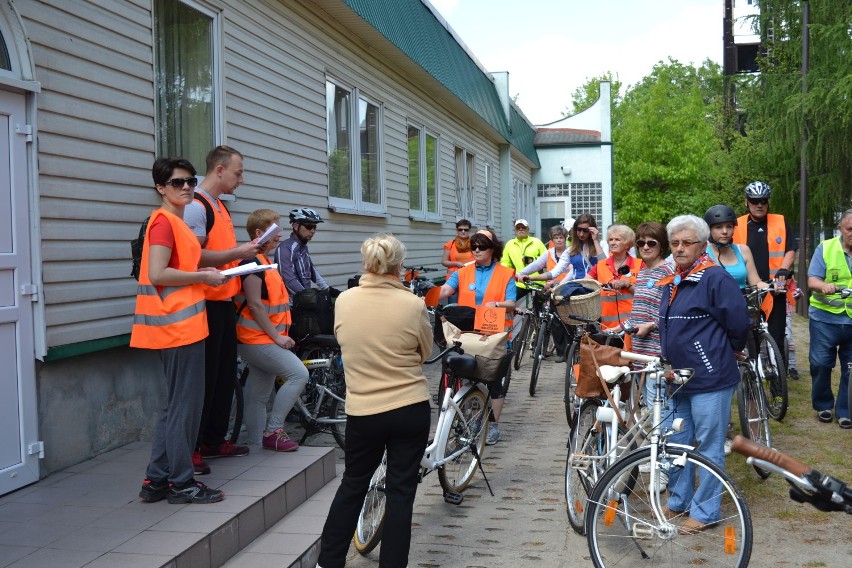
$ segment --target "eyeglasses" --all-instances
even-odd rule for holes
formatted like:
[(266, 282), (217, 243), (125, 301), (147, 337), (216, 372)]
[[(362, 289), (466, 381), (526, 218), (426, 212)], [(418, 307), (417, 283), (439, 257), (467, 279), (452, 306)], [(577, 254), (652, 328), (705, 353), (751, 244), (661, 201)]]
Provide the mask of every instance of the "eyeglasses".
[(489, 250), (493, 247), (486, 245), (475, 244), (470, 247), (472, 251), (484, 251)]
[(766, 198), (758, 199), (754, 199), (748, 198), (748, 202), (753, 205), (767, 205), (769, 201), (770, 200)]
[(576, 227), (576, 231), (579, 233), (581, 233), (590, 232), (590, 231), (589, 227)]
[(674, 249), (680, 248), (681, 246), (685, 247), (689, 247), (699, 243), (699, 241), (691, 241), (686, 240), (682, 241), (671, 241), (670, 244), (671, 248)]
[(312, 225), (302, 224), (301, 226), (307, 230), (310, 231), (314, 231), (317, 229), (317, 225)]
[(521, 225), (515, 226), (515, 228), (516, 231), (523, 230), (529, 230), (529, 228), (525, 226)]
[(656, 248), (659, 244), (659, 242), (655, 240), (641, 240), (641, 239), (636, 241), (636, 246), (639, 248), (643, 248), (647, 245), (650, 248)]
[(470, 230), (470, 228), (468, 227), (466, 228), (456, 228), (457, 232), (469, 232)]
[(170, 185), (174, 188), (178, 189), (182, 188), (185, 184), (191, 187), (196, 187), (198, 183), (198, 177), (189, 177), (187, 178), (174, 178), (167, 181), (164, 185)]

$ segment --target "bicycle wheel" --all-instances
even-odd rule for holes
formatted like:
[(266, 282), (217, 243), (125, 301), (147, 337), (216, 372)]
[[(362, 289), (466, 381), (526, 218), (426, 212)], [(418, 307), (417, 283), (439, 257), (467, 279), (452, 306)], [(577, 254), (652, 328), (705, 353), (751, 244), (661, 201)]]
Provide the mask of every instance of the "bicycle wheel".
[[(740, 365), (740, 381), (737, 393), (737, 406), (742, 434), (749, 439), (758, 443), (771, 447), (771, 440), (768, 417), (766, 413), (766, 406), (763, 400), (763, 390), (757, 385), (758, 381), (751, 368), (745, 365)], [(755, 470), (761, 478), (767, 478), (771, 473), (754, 465)]]
[(502, 392), (504, 397), (508, 393), (509, 385), (511, 381), (513, 370), (510, 365), (507, 369), (506, 374), (502, 377), (501, 382)]
[(529, 392), (530, 396), (534, 396), (536, 390), (538, 377), (545, 354), (545, 347), (549, 339), (550, 333), (548, 328), (547, 321), (542, 321), (539, 328), (535, 345), (533, 351), (533, 364), (531, 372), (529, 387)]
[(778, 421), (784, 420), (788, 407), (788, 390), (786, 369), (783, 356), (776, 342), (768, 332), (763, 331), (759, 334), (757, 355), (760, 372), (765, 383), (767, 410), (770, 417)]
[(461, 453), (438, 469), (439, 481), (444, 490), (456, 493), (462, 492), (470, 483), (476, 471), (484, 449), (490, 414), (490, 402), (481, 390), (474, 388), (465, 395), (459, 404), (461, 413), (454, 413), (445, 444), (444, 459), (460, 451)]
[(345, 399), (341, 401), (334, 399), (329, 406), (329, 411), (328, 418), (335, 421), (330, 423), (330, 429), (333, 437), (341, 449), (346, 450), (345, 442), (346, 424)]
[(576, 341), (571, 343), (566, 358), (566, 371), (564, 389), (564, 402), (567, 422), (573, 428), (575, 417), (575, 412), (578, 402), (575, 392), (577, 383), (576, 370), (579, 363), (579, 345)]
[(566, 508), (569, 522), (573, 530), (580, 535), (585, 535), (585, 512), (589, 496), (604, 465), (603, 461), (593, 457), (602, 455), (605, 445), (605, 436), (596, 422), (595, 415), (600, 403), (596, 400), (589, 400), (584, 403), (578, 415), (578, 422), (572, 426), (568, 456), (566, 460), (565, 483)]
[(369, 554), (379, 543), (382, 536), (386, 501), (385, 484), (387, 468), (387, 457), (385, 453), (379, 466), (372, 476), (362, 509), (359, 515), (353, 540), (356, 550), (363, 555)]
[[(748, 565), (752, 549), (753, 535), (749, 510), (737, 486), (723, 470), (696, 452), (678, 449), (670, 455), (672, 459), (657, 463), (657, 472), (671, 474), (688, 467), (682, 474), (716, 484), (718, 488), (708, 500), (700, 504), (712, 509), (719, 502), (720, 520), (701, 532), (679, 534), (678, 527), (686, 517), (659, 520), (650, 503), (659, 490), (651, 487), (651, 447), (647, 447), (634, 451), (615, 463), (599, 480), (589, 501), (586, 513), (587, 542), (593, 563), (598, 568), (617, 566), (709, 566), (744, 567)], [(660, 493), (660, 506), (665, 507), (666, 498)]]
[(231, 416), (229, 422), (229, 428), (230, 432), (229, 439), (232, 443), (236, 444), (238, 440), (243, 426), (244, 412), (244, 386), (247, 380), (249, 372), (249, 368), (246, 364), (241, 370), (238, 367), (238, 375), (235, 379), (234, 390), (234, 398), (232, 404)]
[(513, 366), (515, 370), (519, 370), (523, 361), (523, 356), (527, 347), (527, 335), (530, 328), (531, 314), (527, 311), (523, 316), (520, 328), (513, 344), (515, 345), (515, 352), (513, 360)]

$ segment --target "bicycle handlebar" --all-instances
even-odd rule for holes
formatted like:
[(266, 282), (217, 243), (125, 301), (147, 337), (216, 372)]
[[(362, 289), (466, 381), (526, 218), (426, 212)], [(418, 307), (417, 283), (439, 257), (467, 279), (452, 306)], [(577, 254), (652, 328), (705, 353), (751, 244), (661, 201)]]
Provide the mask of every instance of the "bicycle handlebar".
[(433, 358), (425, 360), (423, 364), (433, 364), (437, 362), (443, 358), (447, 354), (451, 352), (455, 351), (461, 354), (464, 353), (461, 342), (457, 341), (453, 341), (452, 344), (448, 344), (448, 346), (440, 353)]
[(740, 435), (734, 437), (732, 449), (737, 452), (747, 457), (753, 457), (773, 464), (791, 473), (797, 477), (801, 477), (811, 472), (810, 467), (774, 449), (756, 443)]

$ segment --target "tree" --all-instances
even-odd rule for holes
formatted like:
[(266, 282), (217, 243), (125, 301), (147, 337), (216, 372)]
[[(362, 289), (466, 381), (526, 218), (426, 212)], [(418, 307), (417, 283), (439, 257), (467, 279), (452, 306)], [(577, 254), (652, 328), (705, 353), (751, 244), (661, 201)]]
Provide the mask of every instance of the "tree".
[(613, 119), (614, 182), (616, 215), (618, 222), (634, 226), (643, 221), (666, 222), (675, 215), (690, 213), (701, 215), (712, 204), (733, 202), (733, 191), (724, 191), (720, 182), (723, 177), (725, 156), (721, 141), (723, 99), (721, 68), (709, 59), (699, 68), (682, 64), (670, 58), (667, 63), (659, 62), (648, 76), (628, 90)]
[(573, 110), (568, 109), (562, 114), (566, 116), (578, 113), (592, 106), (599, 99), (599, 84), (603, 81), (607, 81), (611, 83), (611, 101), (613, 112), (618, 107), (621, 102), (621, 92), (622, 84), (618, 78), (617, 74), (613, 75), (612, 71), (608, 71), (599, 76), (591, 78), (587, 78), (585, 83), (576, 89), (572, 95), (572, 102)]

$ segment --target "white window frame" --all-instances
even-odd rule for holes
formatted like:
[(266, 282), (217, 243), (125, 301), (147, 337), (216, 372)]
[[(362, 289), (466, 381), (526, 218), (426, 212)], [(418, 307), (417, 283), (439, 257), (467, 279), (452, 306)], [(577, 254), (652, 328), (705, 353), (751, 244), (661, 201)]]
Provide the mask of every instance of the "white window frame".
[(486, 204), (486, 226), (493, 227), (495, 226), (495, 202), (493, 182), (493, 166), (490, 162), (485, 162), (484, 167), (484, 185)]
[[(199, 12), (211, 19), (212, 61), (212, 72), (213, 114), (213, 139), (211, 149), (224, 143), (224, 94), (222, 65), (223, 61), (222, 53), (223, 49), (223, 32), (221, 12), (213, 9), (209, 5), (193, 0), (177, 0), (181, 3)], [(151, 15), (151, 30), (153, 41), (152, 45), (156, 46), (157, 40), (154, 21), (155, 17), (155, 12), (152, 4)], [(160, 148), (159, 129), (155, 129), (155, 147)], [(203, 163), (193, 165), (199, 170), (199, 174), (204, 173), (207, 166)], [(155, 101), (155, 114), (159, 112)]]
[(476, 155), (462, 147), (456, 146), (454, 152), (455, 174), (455, 186), (457, 209), (457, 219), (466, 219), (476, 226), (477, 223), (476, 206)]
[[(359, 88), (347, 84), (331, 77), (326, 77), (326, 90), (329, 83), (341, 89), (348, 91), (350, 95), (349, 124), (350, 170), (350, 190), (352, 198), (344, 198), (331, 195), (330, 182), (327, 189), (330, 209), (337, 211), (374, 214), (385, 214), (385, 206), (384, 126), (383, 121), (384, 110), (383, 105), (362, 94)], [(361, 159), (360, 126), (358, 122), (359, 106), (360, 100), (378, 109), (377, 124), (377, 139), (378, 153), (377, 158), (378, 190), (378, 203), (370, 203), (362, 199), (361, 176)], [(328, 118), (326, 123), (327, 133), (327, 159), (331, 154)], [(330, 115), (329, 109), (326, 104), (326, 115)]]
[[(418, 165), (419, 185), (419, 208), (411, 208), (409, 187), (409, 217), (413, 219), (428, 220), (441, 220), (440, 163), (440, 155), (441, 141), (440, 136), (432, 133), (425, 127), (416, 123), (408, 122), (406, 130), (406, 140), (408, 140), (408, 129), (415, 129), (419, 131)], [(430, 137), (435, 140), (434, 164), (435, 202), (435, 211), (428, 211), (428, 184), (427, 139)], [(406, 145), (406, 156), (408, 152), (408, 145)]]
[(531, 208), (531, 198), (530, 185), (517, 178), (513, 178), (512, 184), (513, 190), (513, 194), (512, 198), (513, 204), (513, 222), (521, 218), (529, 220)]

